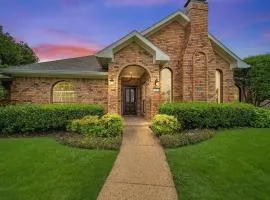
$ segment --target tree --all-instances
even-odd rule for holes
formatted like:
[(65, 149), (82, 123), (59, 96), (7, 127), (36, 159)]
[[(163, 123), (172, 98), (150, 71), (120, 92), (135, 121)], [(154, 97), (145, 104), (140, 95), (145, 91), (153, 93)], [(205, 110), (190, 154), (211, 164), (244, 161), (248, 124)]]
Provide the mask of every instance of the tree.
[(29, 64), (33, 63), (38, 62), (38, 58), (35, 54), (33, 50), (24, 42), (17, 42), (9, 33), (5, 33), (2, 26), (0, 24), (0, 67), (16, 66), (20, 65)]
[(262, 55), (249, 57), (243, 60), (248, 63), (251, 67), (247, 69), (236, 69), (235, 72), (235, 79), (236, 83), (241, 89), (244, 96), (245, 101), (249, 103), (251, 103), (257, 106), (265, 106), (265, 105), (270, 103), (270, 101), (266, 101), (270, 99), (270, 54), (265, 54), (267, 55)]

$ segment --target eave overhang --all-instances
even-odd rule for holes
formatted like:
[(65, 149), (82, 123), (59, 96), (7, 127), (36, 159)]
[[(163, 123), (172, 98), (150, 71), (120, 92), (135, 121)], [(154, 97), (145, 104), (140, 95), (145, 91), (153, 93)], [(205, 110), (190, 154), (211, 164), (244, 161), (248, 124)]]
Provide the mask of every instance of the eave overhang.
[[(147, 37), (155, 33), (159, 30), (164, 26), (168, 24), (173, 21), (177, 20), (178, 21), (185, 26), (190, 22), (190, 20), (188, 16), (184, 13), (181, 11), (179, 10), (168, 16), (152, 26), (143, 31), (142, 32), (141, 34), (146, 37)], [(209, 32), (209, 38), (211, 41), (215, 46), (220, 53), (221, 51), (223, 55), (226, 56), (227, 60), (231, 62), (231, 66), (234, 68), (247, 68), (251, 66), (246, 63), (238, 56), (234, 53), (222, 43), (211, 34)]]
[(230, 56), (233, 61), (233, 63), (232, 67), (235, 68), (248, 68), (251, 66), (246, 63), (239, 57), (228, 48), (216, 38), (211, 34), (209, 32), (209, 37), (211, 41), (214, 45), (218, 51), (222, 51), (226, 54), (228, 55), (226, 56)]
[(96, 57), (106, 60), (109, 60), (114, 61), (114, 57), (115, 53), (116, 53), (128, 45), (133, 42), (135, 42), (145, 49), (154, 56), (154, 61), (158, 63), (165, 63), (169, 61), (170, 60), (169, 56), (157, 47), (151, 42), (143, 36), (138, 32), (134, 31), (132, 32), (116, 42), (104, 49), (96, 54)]
[(58, 70), (35, 70), (11, 69), (6, 69), (1, 72), (7, 75), (18, 77), (47, 77), (66, 78), (83, 78), (99, 80), (103, 80), (108, 79), (108, 72), (103, 72), (87, 71), (83, 71), (77, 72), (79, 71)]

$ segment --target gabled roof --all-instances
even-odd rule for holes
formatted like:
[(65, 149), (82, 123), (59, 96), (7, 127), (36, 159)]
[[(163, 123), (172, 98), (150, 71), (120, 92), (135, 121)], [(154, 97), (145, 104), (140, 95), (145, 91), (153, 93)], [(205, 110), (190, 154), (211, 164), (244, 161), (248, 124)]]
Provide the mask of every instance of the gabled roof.
[[(157, 23), (146, 29), (147, 30), (142, 31), (142, 35), (146, 36), (146, 37), (153, 34), (172, 21), (177, 20), (182, 24), (185, 25), (187, 25), (190, 21), (189, 17), (186, 14), (179, 10), (177, 10), (177, 11), (170, 15), (166, 17)], [(251, 67), (246, 63), (238, 56), (234, 53), (222, 43), (211, 34), (209, 32), (209, 37), (212, 43), (213, 43), (220, 49), (228, 56), (230, 56), (232, 60), (236, 63), (234, 67), (242, 68), (246, 68)]]
[(5, 74), (20, 76), (28, 75), (31, 76), (44, 76), (49, 77), (47, 76), (67, 77), (71, 76), (78, 77), (83, 77), (88, 78), (101, 76), (100, 78), (107, 76), (107, 70), (102, 68), (102, 67), (98, 60), (95, 56), (91, 55), (92, 56), (88, 56), (66, 59), (47, 62), (30, 64), (21, 66), (16, 66), (0, 70)]
[(97, 53), (96, 56), (100, 58), (114, 59), (114, 54), (118, 51), (123, 48), (127, 45), (134, 41), (153, 54), (156, 61), (159, 62), (169, 61), (169, 56), (157, 47), (151, 42), (143, 36), (138, 32), (137, 31), (133, 31), (121, 39), (109, 46)]
[(149, 27), (140, 33), (145, 36), (151, 35), (159, 30), (164, 26), (171, 22), (176, 20), (180, 22), (181, 24), (186, 25), (190, 22), (190, 21), (189, 17), (182, 12), (183, 11), (177, 10), (177, 11), (159, 21), (159, 22)]

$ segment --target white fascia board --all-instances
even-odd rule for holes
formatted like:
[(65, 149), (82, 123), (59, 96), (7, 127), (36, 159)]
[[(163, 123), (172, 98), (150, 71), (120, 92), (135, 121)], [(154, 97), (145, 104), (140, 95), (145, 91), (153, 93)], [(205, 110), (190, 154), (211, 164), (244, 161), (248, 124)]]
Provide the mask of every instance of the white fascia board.
[(145, 45), (149, 48), (154, 52), (155, 52), (155, 60), (158, 61), (169, 61), (169, 56), (157, 47), (151, 42), (140, 34), (139, 32), (135, 31), (132, 32), (116, 42), (104, 49), (96, 54), (97, 57), (104, 58), (108, 58), (113, 60), (114, 56), (114, 50), (118, 47), (127, 42), (135, 38), (139, 40)]
[(213, 42), (222, 49), (228, 54), (236, 61), (236, 65), (233, 67), (240, 68), (247, 68), (251, 66), (246, 63), (239, 57), (228, 48), (216, 38), (212, 35), (209, 32), (209, 37), (212, 42)]
[(152, 26), (141, 32), (141, 34), (145, 36), (154, 31), (160, 27), (164, 25), (172, 20), (173, 20), (178, 17), (180, 17), (183, 21), (186, 24), (190, 22), (190, 20), (187, 15), (186, 15), (181, 11), (179, 10), (170, 15), (166, 17), (157, 23)]

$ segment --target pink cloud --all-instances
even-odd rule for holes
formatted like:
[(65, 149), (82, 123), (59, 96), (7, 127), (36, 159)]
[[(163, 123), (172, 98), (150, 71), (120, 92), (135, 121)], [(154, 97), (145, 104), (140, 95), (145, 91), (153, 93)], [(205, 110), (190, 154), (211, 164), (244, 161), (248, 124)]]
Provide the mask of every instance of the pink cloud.
[(41, 62), (54, 60), (58, 59), (62, 59), (76, 57), (91, 55), (95, 53), (97, 51), (103, 47), (79, 35), (74, 35), (74, 34), (70, 32), (57, 29), (46, 29), (44, 30), (40, 30), (40, 35), (46, 35), (47, 37), (42, 39), (44, 40), (42, 41), (48, 41), (50, 42), (38, 44), (34, 46), (33, 45), (33, 49), (36, 54), (39, 58)]
[(40, 59), (41, 62), (53, 60), (60, 59), (75, 57), (85, 56), (94, 54), (97, 50), (97, 49), (89, 47), (82, 46), (68, 45), (69, 44), (65, 45), (47, 44), (41, 44), (34, 47), (33, 48), (34, 51)]

